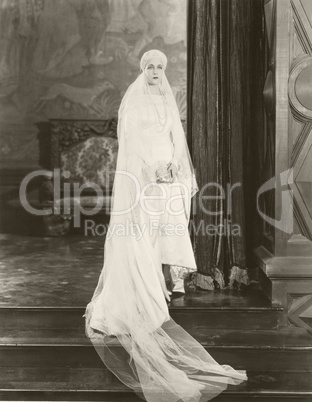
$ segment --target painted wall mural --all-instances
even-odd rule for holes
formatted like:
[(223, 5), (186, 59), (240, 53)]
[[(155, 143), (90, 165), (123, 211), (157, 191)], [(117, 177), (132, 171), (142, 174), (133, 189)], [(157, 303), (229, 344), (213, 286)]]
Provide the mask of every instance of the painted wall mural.
[(158, 48), (168, 56), (167, 77), (173, 88), (180, 110), (182, 118), (186, 118), (186, 0), (0, 0), (0, 158), (2, 167), (10, 167), (38, 165), (39, 155), (38, 124), (45, 122), (50, 118), (63, 118), (104, 119), (116, 116), (121, 99), (126, 89), (139, 73), (139, 61), (142, 54), (149, 49)]

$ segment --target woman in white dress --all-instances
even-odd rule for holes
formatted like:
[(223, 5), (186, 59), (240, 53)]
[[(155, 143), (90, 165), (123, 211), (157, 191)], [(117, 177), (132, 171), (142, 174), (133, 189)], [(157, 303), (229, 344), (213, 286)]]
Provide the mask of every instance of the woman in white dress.
[(120, 380), (148, 402), (207, 401), (219, 394), (230, 384), (238, 384), (247, 379), (245, 371), (237, 371), (226, 365), (219, 365), (200, 344), (170, 317), (167, 303), (170, 299), (162, 269), (163, 265), (169, 266), (174, 280), (175, 290), (185, 291), (181, 283), (187, 273), (196, 271), (196, 264), (188, 231), (191, 199), (198, 189), (186, 140), (175, 99), (165, 74), (167, 59), (163, 53), (157, 50), (150, 50), (143, 55), (140, 63), (141, 73), (129, 87), (123, 98), (119, 109), (117, 130), (119, 147), (113, 190), (110, 224), (104, 247), (104, 262), (97, 286), (84, 315), (86, 322), (86, 332), (104, 363)]

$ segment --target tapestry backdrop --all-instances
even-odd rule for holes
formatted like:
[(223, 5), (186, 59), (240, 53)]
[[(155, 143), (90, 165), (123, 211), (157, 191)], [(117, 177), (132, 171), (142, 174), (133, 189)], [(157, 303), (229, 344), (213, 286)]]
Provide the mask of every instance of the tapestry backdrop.
[(40, 126), (50, 118), (60, 118), (105, 119), (116, 116), (121, 99), (126, 89), (139, 73), (139, 61), (142, 54), (149, 49), (156, 48), (164, 52), (168, 58), (167, 76), (173, 88), (180, 110), (182, 119), (186, 118), (186, 0), (0, 0), (0, 153), (1, 167), (11, 168), (38, 165), (40, 160), (38, 133)]

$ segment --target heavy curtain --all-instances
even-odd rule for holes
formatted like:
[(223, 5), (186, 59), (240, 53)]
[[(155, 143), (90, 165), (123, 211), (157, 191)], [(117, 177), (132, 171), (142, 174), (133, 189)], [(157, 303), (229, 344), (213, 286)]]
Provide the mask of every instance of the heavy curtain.
[(193, 202), (193, 213), (190, 228), (199, 272), (193, 280), (195, 284), (205, 289), (212, 289), (249, 283), (248, 270), (252, 263), (249, 257), (257, 239), (256, 185), (259, 181), (257, 146), (263, 135), (263, 118), (262, 91), (265, 76), (263, 0), (190, 0), (188, 8), (188, 104), (187, 125), (188, 139), (200, 191)]

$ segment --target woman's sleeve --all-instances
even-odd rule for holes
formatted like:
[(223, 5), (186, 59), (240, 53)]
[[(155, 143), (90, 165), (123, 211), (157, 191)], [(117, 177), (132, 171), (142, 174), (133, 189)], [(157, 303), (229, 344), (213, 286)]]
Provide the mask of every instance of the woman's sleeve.
[(172, 132), (172, 136), (174, 147), (174, 154), (171, 163), (175, 165), (179, 170), (180, 161), (182, 157), (183, 152), (185, 145), (185, 133), (181, 122), (179, 113), (176, 111), (174, 111), (174, 119)]

